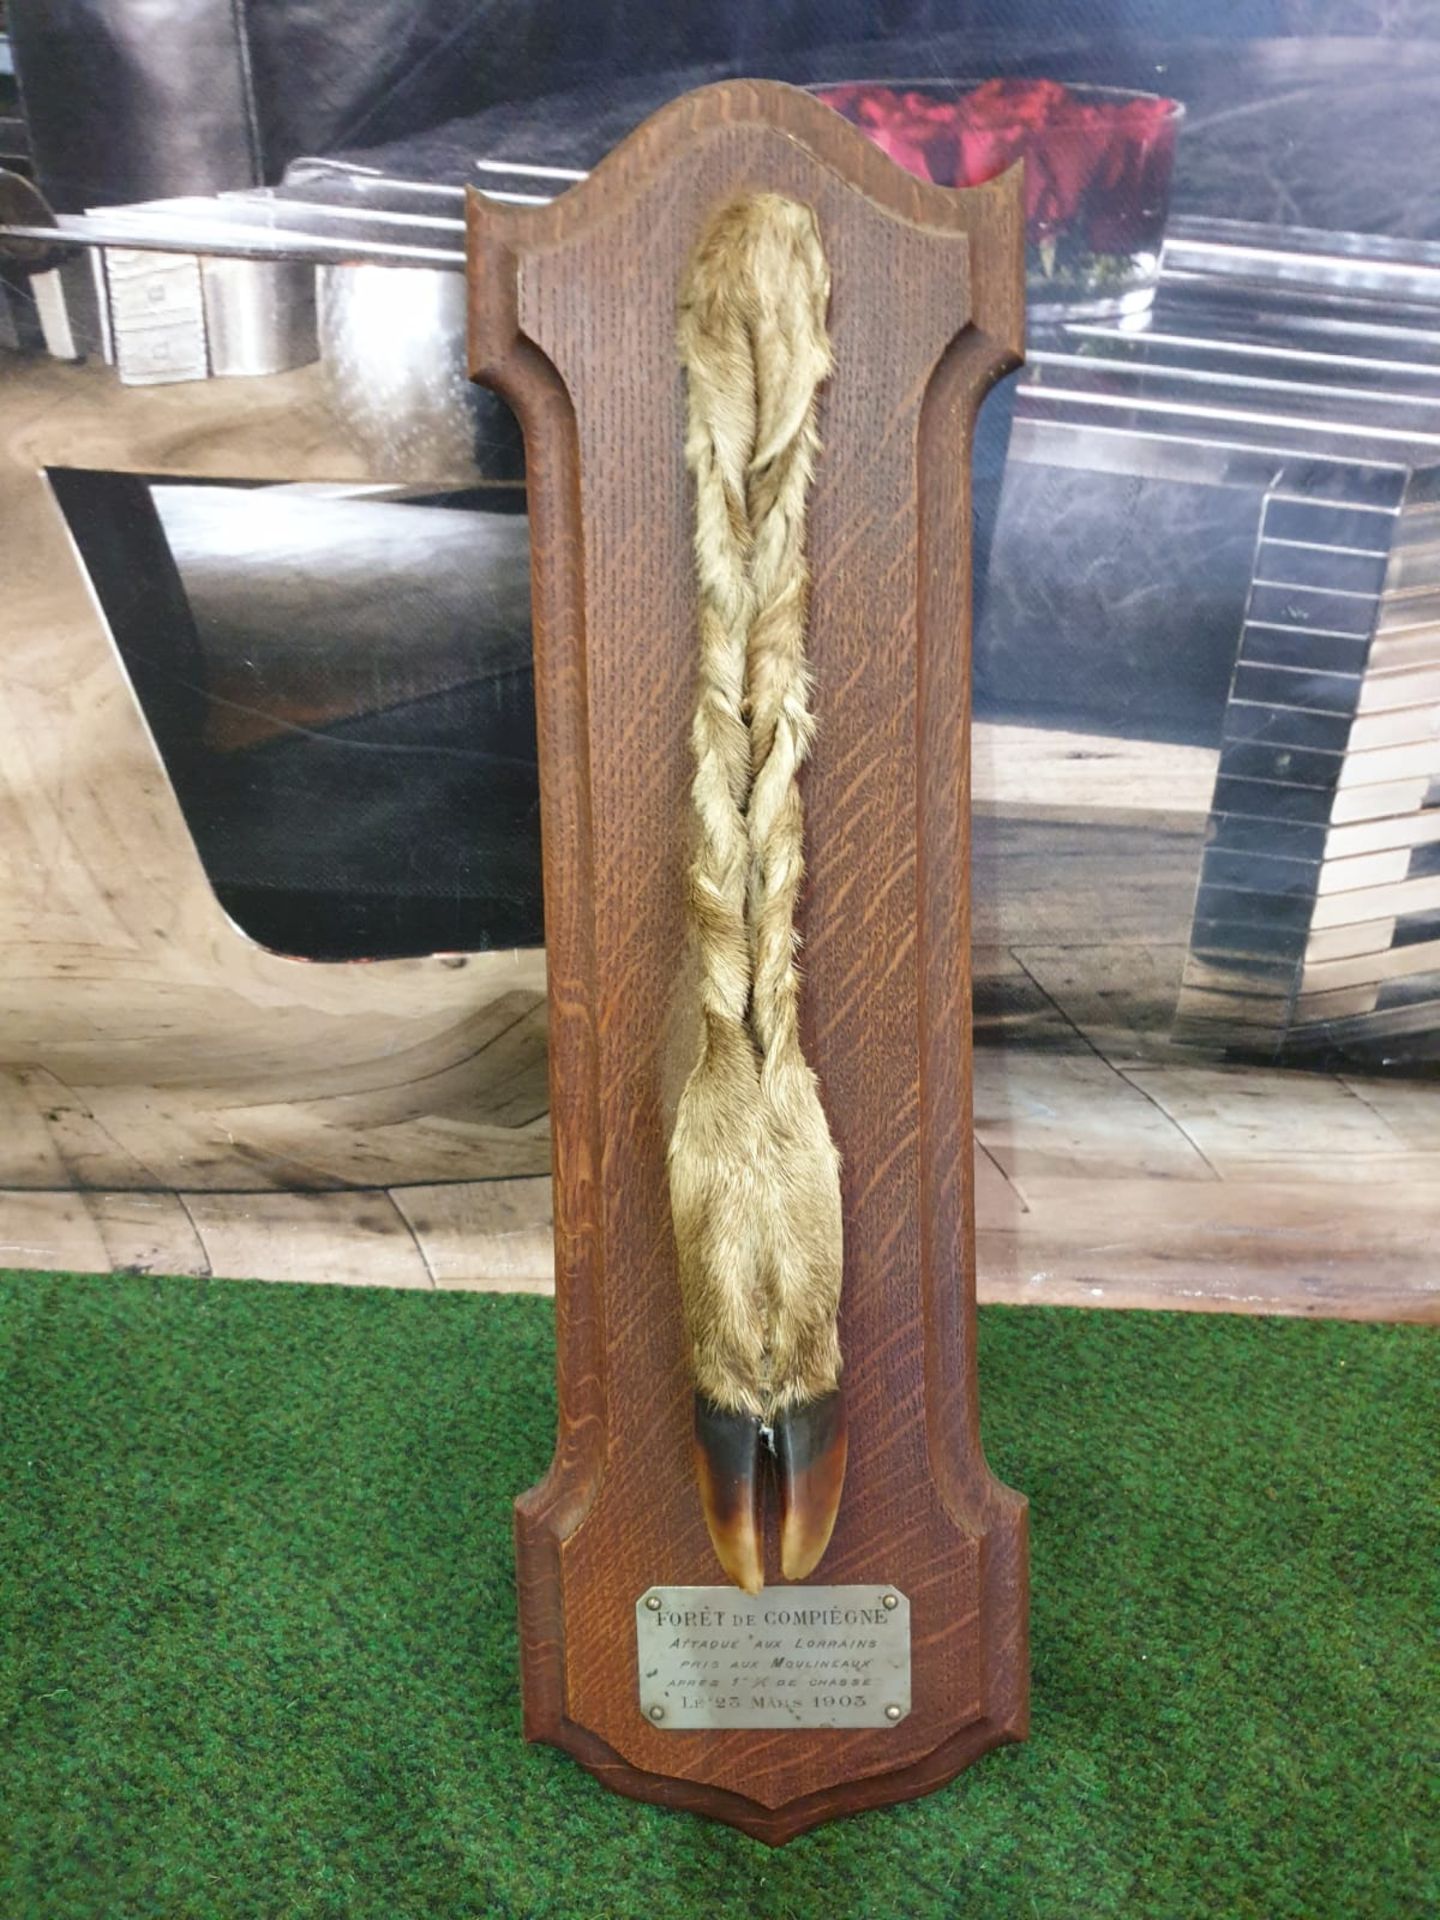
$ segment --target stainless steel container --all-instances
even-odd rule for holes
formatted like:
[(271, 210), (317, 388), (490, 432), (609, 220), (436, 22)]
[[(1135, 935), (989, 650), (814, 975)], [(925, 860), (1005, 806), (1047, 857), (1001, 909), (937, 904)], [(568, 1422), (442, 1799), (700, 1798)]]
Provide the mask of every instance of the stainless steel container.
[(370, 471), (393, 479), (471, 483), (487, 469), (480, 450), (499, 436), (513, 449), (516, 436), (500, 401), (468, 380), (465, 363), (466, 285), (463, 274), (443, 268), (367, 265), (322, 265), (316, 269), (318, 344), (324, 382), (337, 419), (365, 456)]

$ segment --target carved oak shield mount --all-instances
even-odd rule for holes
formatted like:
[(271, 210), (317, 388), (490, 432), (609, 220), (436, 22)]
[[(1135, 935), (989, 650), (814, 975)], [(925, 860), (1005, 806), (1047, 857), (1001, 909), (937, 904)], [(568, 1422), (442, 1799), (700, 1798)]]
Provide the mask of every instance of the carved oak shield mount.
[[(560, 1745), (620, 1792), (713, 1815), (775, 1843), (837, 1814), (930, 1791), (991, 1746), (1023, 1736), (1027, 1711), (1025, 1503), (990, 1476), (979, 1443), (974, 1331), (968, 837), (970, 446), (978, 402), (1023, 348), (1023, 222), (1017, 174), (958, 193), (911, 178), (815, 98), (773, 83), (727, 82), (677, 100), (642, 126), (585, 180), (545, 207), (511, 208), (470, 195), (471, 373), (509, 398), (524, 428), (528, 463), (548, 955), (557, 1255), (559, 1434), (551, 1471), (516, 1507), (526, 1734)], [(842, 1156), (846, 1262), (842, 1322), (851, 1458), (839, 1523), (815, 1582), (903, 1594), (911, 1627), (906, 1711), (884, 1725), (667, 1726), (642, 1708), (636, 1608), (651, 1593), (719, 1581), (689, 1465), (691, 1398), (665, 1175), (665, 1021), (680, 960), (696, 610), (675, 301), (685, 258), (708, 214), (729, 197), (777, 191), (813, 207), (831, 267), (834, 373), (822, 392), (809, 537), (817, 745), (804, 777), (808, 879), (802, 904), (804, 1040)]]

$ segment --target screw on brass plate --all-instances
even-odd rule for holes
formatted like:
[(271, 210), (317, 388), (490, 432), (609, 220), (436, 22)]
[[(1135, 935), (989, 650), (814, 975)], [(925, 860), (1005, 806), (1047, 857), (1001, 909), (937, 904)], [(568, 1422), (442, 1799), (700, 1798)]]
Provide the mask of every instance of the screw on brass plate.
[(652, 1720), (657, 1722), (663, 1720), (665, 1711), (662, 1705), (656, 1704), (649, 1709), (649, 1716)]
[(902, 1715), (902, 1709), (897, 1705), (886, 1706), (885, 1715), (888, 1720), (892, 1722), (898, 1721)]
[(658, 1595), (652, 1594), (646, 1597), (645, 1604), (648, 1609), (652, 1611), (659, 1611), (661, 1606), (661, 1601)]
[(898, 1605), (898, 1597), (892, 1593), (888, 1593), (883, 1596), (883, 1605), (886, 1610), (894, 1610)]

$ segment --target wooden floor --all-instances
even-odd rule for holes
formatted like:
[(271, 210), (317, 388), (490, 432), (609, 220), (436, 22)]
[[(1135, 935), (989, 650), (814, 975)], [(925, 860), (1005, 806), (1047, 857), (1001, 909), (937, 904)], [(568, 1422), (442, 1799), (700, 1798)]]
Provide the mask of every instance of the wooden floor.
[(1164, 1032), (1184, 949), (1146, 949), (1154, 985), (1154, 1027), (1116, 1023), (1113, 981), (1122, 976), (1133, 1017), (1137, 954), (1099, 946), (1027, 949), (989, 955), (978, 994), (977, 1031), (1026, 1033), (1024, 1044), (977, 1044), (976, 1087), (978, 1261), (981, 1298), (1418, 1320), (1440, 1320), (1440, 1090), (1429, 1084), (1218, 1063), (1182, 1053)]
[[(1365, 1319), (1440, 1320), (1440, 1092), (1432, 1085), (1197, 1061), (1165, 1037), (1184, 948), (1143, 948), (1152, 991), (1138, 994), (1133, 946), (987, 948), (976, 955), (976, 1193), (980, 1298), (992, 1301), (1322, 1315)], [(0, 1194), (0, 1264), (17, 1267), (125, 1270), (391, 1286), (549, 1292), (553, 1283), (549, 1179), (535, 1177), (329, 1191), (86, 1192), (33, 1189)]]
[[(379, 479), (345, 446), (309, 369), (273, 380), (120, 390), (102, 369), (13, 363), (0, 390), (0, 519), (10, 535), (0, 670), (0, 1031), (0, 1266), (155, 1272), (416, 1287), (550, 1289), (552, 1269), (541, 954), (533, 952), (314, 968), (258, 950), (220, 912), (43, 480), (48, 465), (291, 483)], [(1215, 768), (1213, 751), (980, 723), (974, 733), (978, 1272), (984, 1300), (1440, 1319), (1440, 1091), (1433, 1082), (1224, 1065), (1170, 1039)]]

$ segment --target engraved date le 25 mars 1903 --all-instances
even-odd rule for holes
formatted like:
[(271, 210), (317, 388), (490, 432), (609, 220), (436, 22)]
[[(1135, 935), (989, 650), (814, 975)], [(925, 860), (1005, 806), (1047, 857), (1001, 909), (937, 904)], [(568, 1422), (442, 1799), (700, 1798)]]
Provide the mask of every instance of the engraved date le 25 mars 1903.
[(886, 1727), (898, 1725), (910, 1712), (910, 1604), (894, 1586), (869, 1585), (770, 1587), (754, 1598), (733, 1587), (650, 1587), (635, 1603), (640, 1711), (659, 1729)]

